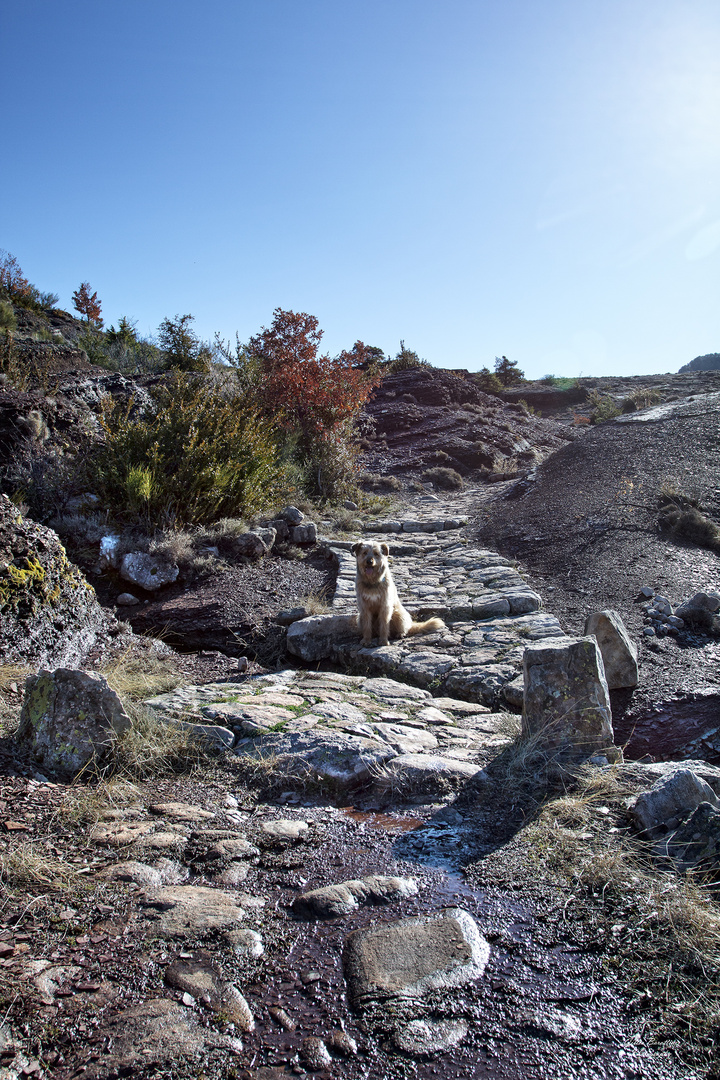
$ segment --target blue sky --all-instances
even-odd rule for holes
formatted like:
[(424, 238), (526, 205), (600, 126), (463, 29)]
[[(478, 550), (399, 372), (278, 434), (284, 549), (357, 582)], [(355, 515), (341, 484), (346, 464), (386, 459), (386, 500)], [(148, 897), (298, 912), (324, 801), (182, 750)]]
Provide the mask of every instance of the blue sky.
[(0, 246), (15, 255), (31, 281), (70, 308), (72, 291), (85, 279), (98, 291), (107, 325), (126, 314), (147, 334), (167, 315), (193, 313), (200, 336), (248, 337), (270, 323), (275, 306), (316, 314), (332, 354), (360, 339), (394, 354), (401, 340), (438, 366), (478, 369), (506, 353), (530, 376), (632, 374), (672, 371), (698, 354), (720, 350), (720, 7), (715, 0), (285, 0), (122, 0), (26, 0), (3, 8), (0, 48), (3, 130), (0, 182)]

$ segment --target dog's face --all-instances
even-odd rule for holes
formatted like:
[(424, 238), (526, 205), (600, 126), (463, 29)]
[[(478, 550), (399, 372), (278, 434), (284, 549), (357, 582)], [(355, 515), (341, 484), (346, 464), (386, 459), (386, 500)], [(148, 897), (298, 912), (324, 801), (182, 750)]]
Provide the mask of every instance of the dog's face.
[(383, 575), (387, 567), (387, 558), (390, 549), (386, 543), (355, 543), (351, 549), (357, 560), (358, 572), (363, 580), (370, 582), (378, 581)]

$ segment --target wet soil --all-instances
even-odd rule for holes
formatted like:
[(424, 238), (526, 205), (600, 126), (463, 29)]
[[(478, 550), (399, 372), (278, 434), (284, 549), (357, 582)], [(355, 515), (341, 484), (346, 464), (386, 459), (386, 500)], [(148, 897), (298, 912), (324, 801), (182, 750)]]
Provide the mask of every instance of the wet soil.
[[(486, 1078), (537, 1080), (549, 1076), (600, 1078), (650, 1077), (660, 1080), (713, 1076), (706, 1046), (688, 1037), (667, 965), (650, 967), (652, 931), (632, 931), (628, 903), (619, 915), (607, 897), (552, 874), (526, 837), (539, 806), (519, 795), (509, 806), (500, 789), (468, 787), (450, 807), (427, 803), (380, 809), (365, 805), (337, 807), (321, 796), (287, 795), (282, 804), (264, 802), (239, 784), (232, 762), (194, 777), (160, 780), (138, 787), (141, 801), (181, 800), (216, 811), (225, 792), (233, 792), (248, 816), (243, 828), (252, 837), (255, 824), (273, 817), (299, 816), (312, 824), (306, 841), (285, 850), (269, 850), (253, 861), (240, 891), (265, 900), (242, 924), (262, 933), (266, 954), (258, 960), (238, 962), (220, 936), (188, 937), (180, 944), (151, 938), (136, 916), (138, 890), (95, 880), (95, 875), (124, 854), (88, 843), (87, 827), (62, 811), (66, 788), (6, 779), (0, 790), (0, 819), (22, 826), (21, 837), (78, 867), (88, 885), (67, 891), (50, 882), (30, 890), (4, 886), (0, 923), (0, 1003), (7, 1018), (25, 1032), (27, 1049), (55, 1080), (69, 1080), (109, 1050), (102, 1030), (108, 1016), (156, 996), (182, 998), (165, 984), (165, 970), (178, 953), (206, 949), (249, 1001), (257, 1026), (231, 1060), (218, 1054), (192, 1066), (209, 1080), (249, 1077), (264, 1080), (272, 1073), (360, 1078)], [(433, 993), (419, 1002), (386, 1002), (355, 1013), (348, 1004), (340, 957), (347, 933), (385, 920), (435, 911), (457, 905), (471, 913), (491, 945), (491, 959), (481, 980), (459, 989)], [(315, 922), (296, 919), (290, 908), (298, 892), (373, 873), (409, 875), (419, 882), (418, 896), (381, 908), (367, 906), (346, 917)], [(393, 1031), (411, 1019), (456, 1018), (467, 1021), (469, 1033), (458, 1047), (416, 1059), (399, 1053), (393, 1045)], [(335, 1058), (331, 1071), (304, 1066), (301, 1042), (309, 1036), (326, 1038), (340, 1028), (358, 1043), (358, 1054)], [(44, 1004), (24, 974), (33, 959), (77, 967), (52, 1005)], [(601, 850), (624, 819), (615, 807), (585, 828), (584, 842)], [(186, 1065), (134, 1069), (135, 1076), (188, 1077)], [(199, 1003), (202, 1021), (220, 1031), (233, 1030)], [(203, 862), (193, 861), (191, 884), (210, 885)], [(280, 1007), (296, 1027), (285, 1031), (269, 1010)], [(671, 959), (684, 965), (686, 991), (697, 976), (671, 949)], [(665, 979), (664, 993), (656, 993), (658, 978)], [(629, 948), (636, 951), (635, 964), (626, 959)]]

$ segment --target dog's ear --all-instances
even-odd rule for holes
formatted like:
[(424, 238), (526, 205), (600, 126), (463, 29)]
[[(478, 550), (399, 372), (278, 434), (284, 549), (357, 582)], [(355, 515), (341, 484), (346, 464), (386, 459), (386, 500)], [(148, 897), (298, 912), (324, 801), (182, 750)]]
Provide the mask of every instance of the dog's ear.
[(381, 544), (380, 545), (380, 549), (383, 555), (388, 556), (390, 552), (390, 551), (389, 547), (387, 543), (383, 543)]
[(359, 542), (352, 545), (351, 550), (352, 553), (357, 556), (359, 550), (361, 546)]

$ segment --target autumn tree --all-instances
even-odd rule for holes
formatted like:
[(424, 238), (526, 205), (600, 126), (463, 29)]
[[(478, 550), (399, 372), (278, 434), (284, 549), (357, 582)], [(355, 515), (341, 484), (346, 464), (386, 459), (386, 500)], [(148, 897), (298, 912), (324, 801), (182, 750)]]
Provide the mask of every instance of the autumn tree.
[(33, 288), (23, 273), (15, 257), (5, 250), (0, 249), (0, 290), (11, 298), (20, 300), (31, 295)]
[(360, 341), (334, 358), (318, 353), (323, 333), (318, 327), (318, 320), (314, 316), (276, 308), (272, 325), (250, 339), (247, 348), (249, 355), (255, 359), (259, 368), (258, 399), (263, 410), (270, 415), (280, 417), (282, 425), (297, 438), (301, 455), (318, 477), (317, 485), (324, 494), (338, 494), (352, 468), (353, 447), (358, 415), (377, 379), (374, 373), (364, 370), (370, 359), (366, 346)]
[(519, 367), (518, 363), (510, 360), (505, 356), (495, 358), (495, 373), (502, 384), (506, 387), (523, 381), (524, 377), (524, 373)]
[(98, 299), (97, 292), (90, 293), (91, 285), (85, 281), (72, 295), (73, 305), (78, 312), (85, 317), (88, 325), (92, 324), (97, 327), (101, 327), (104, 324), (101, 316), (101, 304)]

